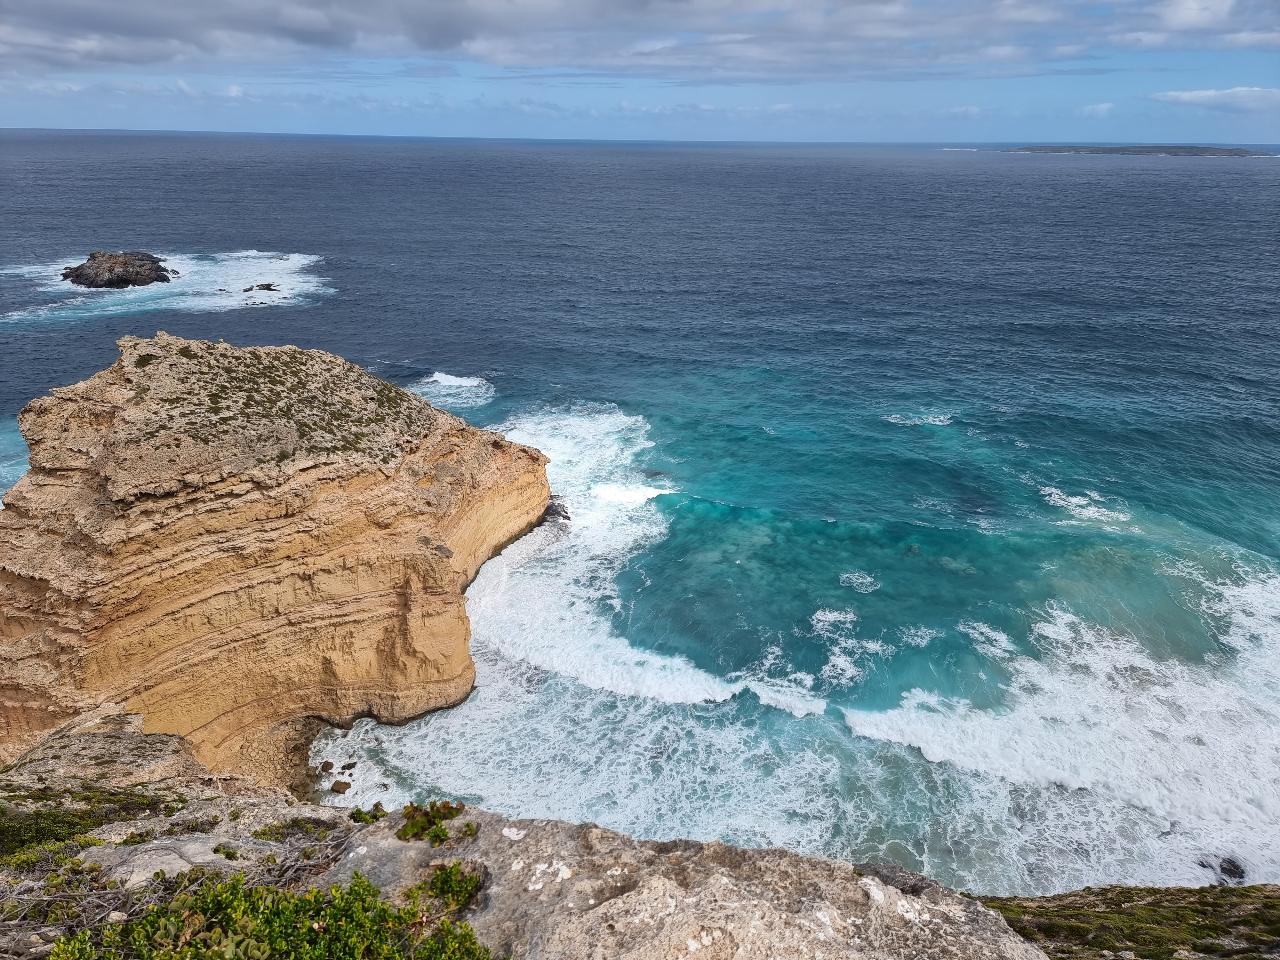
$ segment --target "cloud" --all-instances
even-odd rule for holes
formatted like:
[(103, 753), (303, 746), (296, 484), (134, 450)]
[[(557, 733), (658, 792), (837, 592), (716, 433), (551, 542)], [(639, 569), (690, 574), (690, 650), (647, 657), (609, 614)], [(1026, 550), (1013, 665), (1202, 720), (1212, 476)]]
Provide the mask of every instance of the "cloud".
[(1280, 88), (1246, 87), (1235, 87), (1228, 89), (1213, 89), (1168, 91), (1152, 94), (1153, 99), (1169, 103), (1194, 106), (1233, 112), (1280, 112)]
[(1082, 117), (1098, 119), (1105, 119), (1114, 111), (1115, 104), (1111, 102), (1104, 102), (1081, 106), (1076, 112)]
[(1211, 28), (1221, 23), (1229, 18), (1235, 6), (1236, 0), (1167, 0), (1160, 6), (1160, 14), (1166, 26), (1173, 30), (1202, 29)]
[(1103, 53), (1115, 44), (1268, 45), (1280, 32), (1280, 5), (1274, 0), (841, 0), (437, 0), (273, 0), (0, 0), (0, 63), (22, 72), (108, 68), (128, 64), (267, 63), (282, 66), (321, 59), (315, 55), (404, 58), (418, 56), (446, 62), (473, 61), (516, 71), (556, 69), (687, 82), (814, 79), (858, 76), (987, 75), (1004, 62), (1051, 69), (1053, 62)]

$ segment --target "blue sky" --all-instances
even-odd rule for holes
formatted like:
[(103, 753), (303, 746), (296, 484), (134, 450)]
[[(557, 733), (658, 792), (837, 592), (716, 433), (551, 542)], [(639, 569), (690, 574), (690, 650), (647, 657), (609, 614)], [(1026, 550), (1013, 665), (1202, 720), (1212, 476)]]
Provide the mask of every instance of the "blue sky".
[(0, 0), (0, 125), (495, 137), (895, 141), (1101, 141), (1280, 142), (1280, 0), (532, 0)]

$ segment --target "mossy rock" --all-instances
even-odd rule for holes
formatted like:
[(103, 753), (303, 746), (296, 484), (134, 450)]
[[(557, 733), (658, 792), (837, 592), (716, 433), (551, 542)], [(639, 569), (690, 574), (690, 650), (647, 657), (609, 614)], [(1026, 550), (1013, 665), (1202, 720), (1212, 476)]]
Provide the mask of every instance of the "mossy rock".
[(1157, 888), (1123, 887), (1091, 888), (1057, 896), (1037, 898), (983, 898), (983, 903), (1002, 914), (1016, 932), (1041, 947), (1050, 957), (1074, 960), (1094, 960), (1128, 951), (1141, 960), (1175, 960), (1188, 957), (1227, 958), (1253, 960), (1280, 955), (1280, 886), (1217, 886), (1194, 888)]

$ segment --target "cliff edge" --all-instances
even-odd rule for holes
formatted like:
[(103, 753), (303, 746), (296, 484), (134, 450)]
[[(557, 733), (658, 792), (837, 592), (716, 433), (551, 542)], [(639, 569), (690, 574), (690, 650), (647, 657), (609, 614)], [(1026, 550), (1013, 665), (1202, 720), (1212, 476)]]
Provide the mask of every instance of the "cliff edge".
[(120, 359), (104, 372), (28, 404), (18, 419), (30, 449), (30, 472), (5, 496), (0, 518), (0, 761), (13, 759), (53, 726), (106, 702), (143, 717), (145, 731), (184, 735), (200, 761), (215, 770), (235, 769), (278, 782), (289, 779), (289, 745), (302, 743), (309, 720), (345, 724), (362, 715), (397, 723), (464, 699), (475, 680), (462, 592), (483, 562), (538, 522), (549, 500), (542, 454), (469, 425), (334, 355), (291, 347), (249, 347), (179, 339), (162, 333), (151, 339), (123, 338)]
[[(275, 956), (357, 956), (433, 960), (1043, 960), (1046, 955), (1014, 934), (1000, 917), (976, 901), (900, 869), (822, 861), (779, 850), (742, 850), (718, 843), (638, 841), (596, 826), (544, 820), (513, 820), (460, 804), (410, 805), (399, 811), (349, 811), (297, 802), (282, 791), (227, 774), (209, 776), (179, 737), (139, 734), (135, 717), (84, 717), (50, 736), (0, 775), (0, 956), (52, 958), (214, 956), (253, 958)], [(322, 911), (313, 924), (297, 922), (316, 890), (322, 902), (367, 881), (389, 901), (411, 905), (406, 942), (396, 945), (391, 918), (369, 900), (326, 930), (334, 911)], [(209, 906), (234, 904), (226, 917), (170, 898), (204, 891)], [(234, 875), (268, 896), (249, 900), (223, 879)], [(100, 948), (121, 932), (138, 949), (116, 954)], [(280, 929), (289, 930), (288, 945), (272, 944)]]

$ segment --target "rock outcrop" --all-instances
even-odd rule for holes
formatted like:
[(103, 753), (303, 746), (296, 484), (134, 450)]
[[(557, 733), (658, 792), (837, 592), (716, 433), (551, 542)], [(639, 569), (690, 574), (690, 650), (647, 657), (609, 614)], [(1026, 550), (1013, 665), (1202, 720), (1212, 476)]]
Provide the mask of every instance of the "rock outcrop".
[[(359, 872), (392, 898), (455, 864), (484, 883), (462, 916), (493, 956), (545, 960), (1000, 960), (1044, 960), (1044, 954), (1015, 935), (998, 915), (973, 900), (902, 870), (835, 863), (776, 850), (742, 850), (715, 843), (638, 841), (599, 827), (542, 820), (511, 820), (469, 807), (453, 811), (442, 838), (401, 839), (405, 813), (395, 811), (374, 823), (357, 824), (343, 810), (303, 803), (235, 776), (209, 776), (178, 737), (140, 735), (131, 717), (111, 716), (78, 723), (46, 740), (0, 777), (0, 801), (28, 811), (53, 797), (104, 822), (91, 831), (103, 843), (80, 850), (80, 857), (95, 868), (89, 913), (64, 902), (57, 922), (39, 927), (21, 908), (0, 914), (0, 955), (37, 956), (53, 938), (114, 909), (140, 911), (157, 870), (171, 876), (195, 868), (247, 875), (251, 882), (297, 888), (349, 883)], [(16, 906), (41, 898), (40, 878), (9, 874), (0, 859), (0, 903), (8, 889)]]
[(30, 472), (5, 496), (0, 518), (0, 759), (10, 759), (59, 722), (107, 701), (144, 717), (146, 730), (186, 736), (199, 759), (214, 770), (246, 769), (265, 779), (287, 780), (312, 717), (341, 725), (363, 715), (397, 723), (464, 699), (474, 683), (463, 591), (483, 562), (538, 522), (550, 501), (542, 454), (466, 424), (335, 356), (291, 347), (240, 348), (161, 335), (120, 340), (121, 359), (90, 379), (30, 403), (18, 420), (30, 448)]
[(64, 268), (61, 278), (81, 286), (96, 288), (122, 288), (148, 285), (155, 282), (169, 282), (172, 275), (177, 275), (177, 271), (162, 266), (163, 259), (152, 254), (140, 251), (123, 251), (119, 252), (93, 251), (85, 263)]

